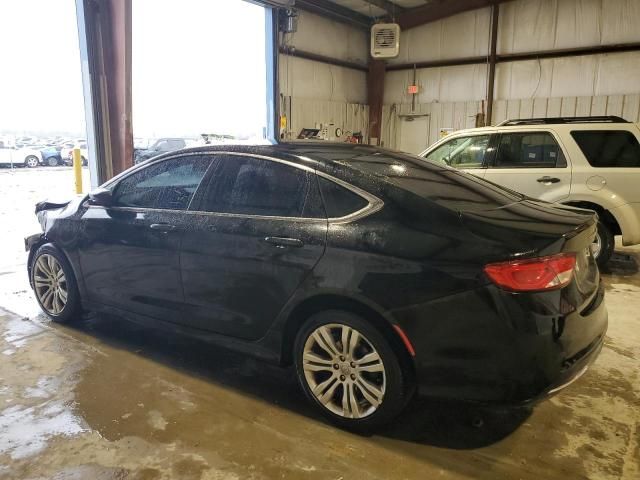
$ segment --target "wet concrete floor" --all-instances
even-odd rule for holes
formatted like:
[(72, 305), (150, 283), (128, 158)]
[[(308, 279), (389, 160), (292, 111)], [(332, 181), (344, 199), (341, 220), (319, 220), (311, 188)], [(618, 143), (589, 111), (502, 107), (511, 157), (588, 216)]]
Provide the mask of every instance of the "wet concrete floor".
[(393, 427), (372, 436), (357, 436), (327, 425), (307, 406), (290, 369), (281, 369), (193, 340), (145, 328), (117, 318), (92, 316), (72, 325), (53, 324), (40, 314), (27, 285), (21, 237), (38, 229), (32, 214), (35, 201), (42, 198), (43, 192), (70, 191), (72, 181), (69, 169), (0, 171), (0, 221), (4, 228), (0, 241), (0, 479), (283, 479), (549, 479), (640, 479), (640, 273), (640, 249), (620, 249), (609, 273), (605, 273), (610, 325), (605, 347), (596, 364), (578, 381), (557, 396), (531, 410), (495, 410), (416, 399)]

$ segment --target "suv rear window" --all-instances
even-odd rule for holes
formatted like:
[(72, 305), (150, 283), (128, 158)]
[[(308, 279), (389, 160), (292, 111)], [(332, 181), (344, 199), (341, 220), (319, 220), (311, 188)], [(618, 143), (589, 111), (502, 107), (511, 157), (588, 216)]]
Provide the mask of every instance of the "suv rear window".
[(571, 134), (585, 156), (590, 165), (597, 168), (608, 167), (640, 167), (640, 145), (634, 134), (628, 131), (622, 131), (606, 130), (602, 131), (586, 130), (572, 131)]

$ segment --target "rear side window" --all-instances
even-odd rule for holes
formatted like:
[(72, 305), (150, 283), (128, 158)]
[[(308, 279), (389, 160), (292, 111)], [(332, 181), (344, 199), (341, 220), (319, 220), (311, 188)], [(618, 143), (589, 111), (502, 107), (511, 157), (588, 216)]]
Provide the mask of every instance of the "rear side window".
[(121, 180), (116, 187), (113, 194), (114, 206), (164, 209), (183, 210), (187, 208), (205, 173), (211, 161), (209, 158), (198, 156), (185, 156), (171, 159), (152, 164), (137, 171)]
[(640, 146), (636, 137), (630, 131), (617, 131), (609, 130), (601, 131), (586, 130), (582, 131), (572, 131), (571, 134), (591, 166), (598, 168), (607, 167), (640, 167)]
[(219, 167), (214, 173), (206, 190), (199, 210), (208, 212), (267, 216), (321, 218), (324, 214), (319, 196), (318, 186), (313, 175), (305, 170), (274, 161), (251, 157), (229, 156), (222, 158)]
[(332, 181), (322, 177), (318, 177), (326, 212), (327, 218), (340, 218), (361, 210), (369, 204), (363, 197)]
[(501, 133), (495, 163), (495, 168), (547, 168), (566, 167), (567, 164), (563, 154), (558, 144), (552, 135), (547, 132), (520, 132), (516, 133)]

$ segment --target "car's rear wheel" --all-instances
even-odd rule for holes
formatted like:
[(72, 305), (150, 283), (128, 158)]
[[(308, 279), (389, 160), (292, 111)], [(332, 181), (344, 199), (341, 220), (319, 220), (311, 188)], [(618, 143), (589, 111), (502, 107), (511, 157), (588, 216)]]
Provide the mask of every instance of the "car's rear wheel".
[(88, 165), (88, 161), (85, 157), (81, 157), (82, 159), (82, 164), (83, 166), (87, 166)]
[(55, 157), (49, 157), (47, 160), (47, 164), (50, 166), (57, 166), (59, 163), (58, 159)]
[(31, 282), (37, 301), (44, 312), (54, 321), (65, 322), (78, 317), (80, 313), (80, 300), (75, 277), (70, 264), (63, 254), (53, 244), (45, 244), (38, 249), (32, 258), (31, 271)]
[(605, 266), (609, 261), (613, 253), (615, 244), (614, 236), (609, 228), (599, 220), (597, 227), (597, 233), (591, 248), (592, 249), (592, 253), (598, 264), (601, 267)]
[(356, 431), (368, 431), (390, 422), (406, 404), (409, 391), (409, 376), (398, 356), (383, 334), (364, 319), (349, 312), (333, 310), (318, 313), (309, 318), (299, 331), (294, 346), (295, 363), (298, 379), (306, 395), (321, 413), (334, 423), (344, 428)]
[(25, 165), (30, 168), (33, 168), (38, 166), (39, 162), (38, 158), (34, 155), (30, 155), (25, 158)]

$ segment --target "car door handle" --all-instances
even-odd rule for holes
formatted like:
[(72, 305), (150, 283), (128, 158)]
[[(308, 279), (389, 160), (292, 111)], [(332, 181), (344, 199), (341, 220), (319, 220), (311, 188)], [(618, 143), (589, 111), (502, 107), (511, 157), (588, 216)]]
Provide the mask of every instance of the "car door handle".
[(305, 244), (301, 240), (293, 238), (279, 237), (265, 237), (263, 240), (279, 248), (294, 247), (298, 248), (303, 246)]
[(177, 227), (175, 225), (171, 225), (166, 223), (159, 223), (155, 224), (151, 224), (150, 227), (152, 230), (156, 230), (158, 231), (167, 233), (176, 230)]
[(559, 183), (561, 180), (559, 178), (547, 176), (544, 176), (537, 179), (537, 182), (541, 183), (550, 184), (555, 183)]

